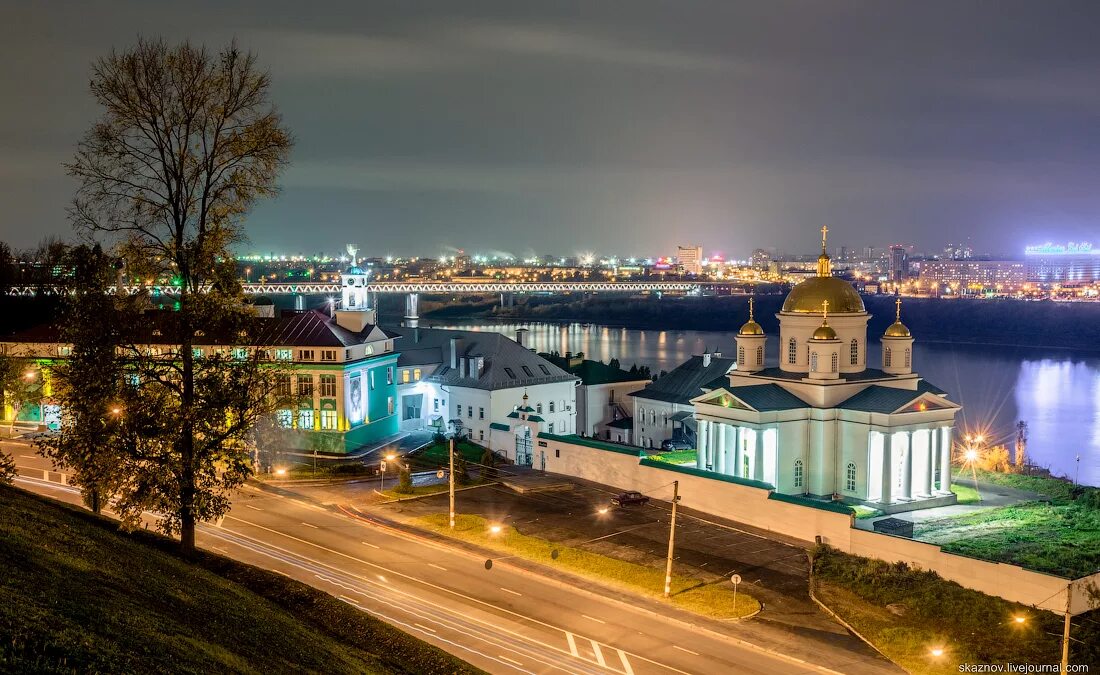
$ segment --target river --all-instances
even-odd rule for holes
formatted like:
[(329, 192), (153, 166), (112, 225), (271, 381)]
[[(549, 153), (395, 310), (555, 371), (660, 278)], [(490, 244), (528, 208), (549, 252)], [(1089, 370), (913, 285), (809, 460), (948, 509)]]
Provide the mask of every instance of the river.
[[(1031, 462), (1086, 484), (1100, 485), (1100, 355), (1045, 349), (921, 343), (918, 339), (914, 347), (914, 370), (949, 393), (950, 399), (964, 406), (957, 419), (957, 432), (981, 431), (992, 443), (1012, 445), (1018, 419), (1028, 422), (1028, 452)], [(512, 323), (471, 320), (443, 322), (422, 322), (426, 325), (500, 332), (514, 338), (517, 328), (527, 328), (527, 344), (539, 351), (582, 352), (588, 357), (605, 361), (616, 357), (626, 369), (633, 363), (650, 366), (654, 373), (672, 369), (692, 355), (708, 349), (734, 355), (733, 337), (730, 333), (678, 330), (638, 330), (588, 324)], [(777, 338), (771, 335), (766, 346), (770, 364), (776, 365)], [(869, 348), (869, 363), (880, 362), (877, 340)]]

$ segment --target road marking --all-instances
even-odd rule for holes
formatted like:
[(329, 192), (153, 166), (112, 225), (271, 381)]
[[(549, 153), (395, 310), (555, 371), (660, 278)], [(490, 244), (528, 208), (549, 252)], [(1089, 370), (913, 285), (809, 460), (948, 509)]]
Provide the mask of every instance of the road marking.
[(19, 456), (23, 458), (38, 459), (38, 456), (36, 455), (21, 455)]
[(376, 549), (380, 549), (381, 547), (375, 544), (368, 542), (364, 541), (360, 542), (365, 545)]
[(628, 660), (626, 653), (623, 650), (619, 649), (618, 652), (624, 671), (625, 675), (634, 675), (632, 667)]
[(316, 525), (311, 524), (303, 521), (301, 524), (314, 529), (321, 529)]
[(520, 593), (504, 587), (500, 587), (500, 590), (522, 597), (522, 593)]
[(244, 506), (251, 509), (258, 511), (264, 510), (260, 508), (249, 504), (245, 504)]
[(587, 615), (583, 614), (579, 615), (582, 617), (601, 624), (606, 624), (606, 621)]
[(433, 634), (437, 631), (420, 623), (414, 623), (413, 625), (418, 627)]
[(524, 665), (520, 662), (502, 655), (498, 655), (498, 658), (521, 667)]
[(441, 566), (433, 563), (428, 563), (429, 566), (443, 571), (447, 571), (447, 568)]
[(700, 655), (696, 652), (692, 651), (675, 644), (672, 644), (673, 648), (677, 649), (696, 656)]
[(566, 632), (567, 639), (569, 646), (571, 655), (575, 657), (579, 657), (579, 654), (573, 634), (569, 632)]
[(592, 640), (591, 642), (597, 662), (601, 667), (607, 667), (607, 665), (601, 650), (598, 642)]
[(343, 595), (339, 595), (338, 598), (350, 604), (358, 606), (361, 604), (359, 602), (347, 596)]

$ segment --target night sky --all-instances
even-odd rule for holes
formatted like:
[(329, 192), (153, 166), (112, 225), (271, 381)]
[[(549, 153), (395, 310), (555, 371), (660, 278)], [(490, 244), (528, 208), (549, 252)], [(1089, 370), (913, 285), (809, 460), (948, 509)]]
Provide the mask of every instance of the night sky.
[(272, 71), (274, 99), (297, 140), (280, 198), (260, 205), (247, 224), (252, 241), (242, 252), (337, 252), (353, 241), (368, 255), (437, 255), (461, 248), (471, 252), (660, 254), (686, 242), (741, 258), (757, 246), (812, 253), (822, 223), (830, 225), (832, 244), (856, 247), (908, 242), (929, 251), (966, 238), (981, 251), (1019, 253), (1025, 244), (1099, 238), (1096, 227), (1100, 201), (1100, 6), (1099, 2), (895, 2), (679, 0), (361, 2), (0, 2), (0, 238), (22, 248), (48, 234), (71, 235), (64, 211), (75, 187), (60, 167), (98, 113), (86, 88), (90, 61), (145, 34), (221, 46), (234, 36)]

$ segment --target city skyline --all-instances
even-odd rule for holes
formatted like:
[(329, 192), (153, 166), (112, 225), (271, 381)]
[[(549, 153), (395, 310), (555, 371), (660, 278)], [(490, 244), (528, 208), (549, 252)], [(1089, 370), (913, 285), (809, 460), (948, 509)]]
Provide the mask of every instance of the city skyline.
[(487, 1), (463, 8), (330, 5), (308, 12), (293, 4), (257, 16), (257, 6), (198, 3), (184, 8), (118, 3), (112, 13), (72, 4), (66, 12), (18, 4), (0, 42), (13, 95), (0, 117), (5, 212), (0, 218), (0, 238), (27, 247), (45, 235), (70, 236), (64, 210), (74, 187), (60, 166), (96, 112), (86, 85), (92, 59), (145, 35), (217, 45), (234, 36), (272, 72), (274, 100), (297, 139), (280, 197), (258, 207), (247, 223), (254, 247), (310, 251), (319, 228), (335, 241), (363, 241), (374, 253), (462, 249), (500, 250), (522, 257), (538, 251), (615, 251), (640, 255), (689, 242), (723, 253), (741, 242), (798, 253), (822, 222), (835, 226), (835, 246), (904, 240), (928, 251), (966, 231), (976, 249), (1018, 250), (1044, 240), (1089, 240), (1099, 201), (1086, 179), (1098, 168), (1086, 135), (1100, 102), (1088, 82), (1099, 59), (1092, 49), (1088, 3), (1063, 3), (1059, 12), (1025, 4), (1000, 4), (995, 8), (945, 3), (896, 8), (851, 4), (771, 3), (764, 8), (644, 3), (525, 8)]

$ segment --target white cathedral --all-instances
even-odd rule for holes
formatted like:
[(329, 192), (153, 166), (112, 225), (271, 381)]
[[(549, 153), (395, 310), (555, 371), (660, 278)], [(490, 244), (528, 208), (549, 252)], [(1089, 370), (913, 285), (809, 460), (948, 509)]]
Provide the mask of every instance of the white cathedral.
[(727, 373), (728, 382), (692, 399), (697, 427), (697, 469), (768, 483), (779, 492), (867, 504), (891, 513), (952, 503), (956, 500), (950, 488), (952, 431), (959, 405), (913, 371), (913, 337), (901, 319), (899, 298), (896, 319), (882, 337), (882, 369), (867, 367), (867, 326), (870, 316), (854, 286), (831, 275), (831, 261), (825, 250), (826, 228), (822, 228), (822, 250), (815, 275), (792, 288), (779, 313), (779, 367), (765, 367), (766, 334), (754, 319), (751, 300), (749, 318), (736, 335), (736, 366)]

